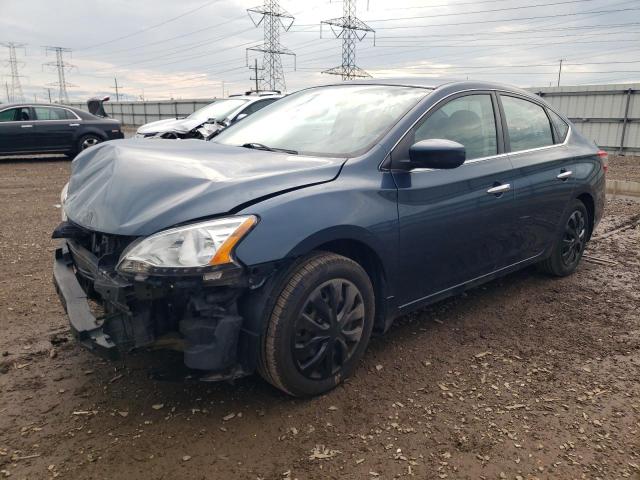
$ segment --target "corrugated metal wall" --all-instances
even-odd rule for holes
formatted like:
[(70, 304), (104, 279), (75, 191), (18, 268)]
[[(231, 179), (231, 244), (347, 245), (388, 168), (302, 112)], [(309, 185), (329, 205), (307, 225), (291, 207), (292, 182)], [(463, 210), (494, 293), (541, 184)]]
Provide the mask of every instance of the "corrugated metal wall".
[[(119, 120), (126, 126), (137, 126), (163, 119), (170, 119), (178, 117), (186, 117), (195, 111), (207, 105), (216, 99), (196, 99), (169, 101), (159, 101), (113, 102), (109, 101), (104, 103), (105, 112), (111, 117)], [(83, 102), (73, 102), (68, 105), (82, 109), (87, 111), (87, 105)]]
[(594, 141), (602, 148), (612, 153), (640, 154), (640, 84), (614, 84), (610, 85), (574, 86), (539, 88), (533, 88), (529, 90), (540, 95), (549, 103), (572, 120), (583, 134)]

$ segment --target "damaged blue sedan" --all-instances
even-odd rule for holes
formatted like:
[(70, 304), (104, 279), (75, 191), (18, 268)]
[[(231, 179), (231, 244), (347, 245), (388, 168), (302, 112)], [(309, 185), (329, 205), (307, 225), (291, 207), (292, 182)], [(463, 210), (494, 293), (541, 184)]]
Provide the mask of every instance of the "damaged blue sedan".
[(538, 97), (517, 88), (497, 84), (470, 82), (439, 84), (412, 82), (364, 81), (309, 88), (286, 97), (223, 131), (212, 141), (150, 142), (136, 139), (108, 142), (91, 148), (74, 159), (71, 178), (62, 195), (63, 221), (52, 234), (62, 242), (55, 254), (54, 281), (78, 341), (93, 351), (109, 357), (161, 344), (184, 352), (184, 363), (208, 380), (232, 379), (258, 372), (272, 385), (295, 397), (326, 393), (354, 372), (373, 332), (384, 333), (396, 317), (534, 263), (551, 275), (562, 276), (575, 272), (593, 230), (603, 214), (606, 156), (562, 115)]

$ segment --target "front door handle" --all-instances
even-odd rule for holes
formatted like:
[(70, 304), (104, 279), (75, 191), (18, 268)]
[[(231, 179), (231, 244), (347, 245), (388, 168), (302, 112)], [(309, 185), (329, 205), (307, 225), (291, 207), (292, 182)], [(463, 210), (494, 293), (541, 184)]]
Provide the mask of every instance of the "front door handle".
[(34, 126), (32, 125), (21, 125), (21, 128), (31, 128)]
[(573, 172), (569, 170), (570, 171), (561, 171), (561, 173), (557, 175), (557, 179), (565, 180), (569, 178), (573, 173)]
[(492, 194), (498, 196), (512, 189), (510, 184), (502, 184), (491, 188), (487, 190), (487, 194)]
[(74, 127), (76, 127), (80, 125), (79, 123), (72, 123), (70, 124), (69, 125), (69, 126)]

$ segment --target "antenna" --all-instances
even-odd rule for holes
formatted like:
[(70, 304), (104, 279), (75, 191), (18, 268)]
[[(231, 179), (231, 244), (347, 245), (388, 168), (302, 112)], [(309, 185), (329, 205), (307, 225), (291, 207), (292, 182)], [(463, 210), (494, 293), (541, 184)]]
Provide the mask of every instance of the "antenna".
[(9, 102), (19, 102), (24, 101), (24, 97), (20, 79), (22, 77), (18, 72), (18, 66), (20, 62), (17, 61), (16, 48), (22, 48), (26, 45), (24, 43), (6, 42), (1, 42), (0, 45), (7, 47), (9, 51), (9, 58), (8, 63), (10, 70), (10, 74), (11, 82), (9, 87), (7, 83), (7, 96)]
[(49, 52), (55, 52), (56, 57), (56, 61), (43, 64), (45, 66), (56, 67), (58, 75), (58, 81), (48, 85), (59, 87), (59, 103), (69, 103), (67, 88), (75, 86), (66, 82), (65, 69), (75, 68), (74, 66), (65, 62), (63, 58), (64, 53), (70, 53), (72, 50), (68, 48), (49, 46), (44, 46), (47, 56)]
[(322, 25), (325, 24), (329, 25), (335, 36), (342, 39), (342, 65), (323, 71), (322, 73), (342, 76), (342, 80), (350, 80), (359, 77), (371, 77), (371, 75), (357, 66), (355, 58), (355, 49), (356, 41), (362, 41), (369, 31), (374, 34), (374, 45), (375, 43), (375, 30), (356, 17), (356, 6), (357, 0), (343, 0), (343, 16), (338, 18), (322, 21), (320, 25), (320, 34), (322, 38)]
[(275, 90), (286, 91), (286, 85), (282, 66), (281, 55), (289, 55), (294, 57), (294, 70), (295, 68), (295, 53), (280, 44), (280, 27), (287, 31), (292, 27), (295, 18), (279, 6), (279, 0), (265, 0), (264, 6), (256, 7), (247, 10), (249, 16), (257, 28), (262, 23), (264, 27), (264, 44), (247, 48), (247, 57), (246, 62), (248, 67), (248, 57), (249, 51), (261, 52), (263, 56), (262, 67), (264, 71), (264, 75), (261, 81), (264, 90)]

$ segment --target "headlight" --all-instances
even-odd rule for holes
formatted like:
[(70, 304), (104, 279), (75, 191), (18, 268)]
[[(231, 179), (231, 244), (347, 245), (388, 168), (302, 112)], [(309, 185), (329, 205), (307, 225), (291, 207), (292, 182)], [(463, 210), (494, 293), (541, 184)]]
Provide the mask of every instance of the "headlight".
[(61, 221), (66, 221), (67, 219), (66, 212), (65, 214), (64, 208), (64, 204), (66, 200), (68, 193), (68, 191), (69, 183), (67, 182), (61, 191), (60, 196)]
[(232, 251), (235, 246), (250, 230), (257, 222), (257, 216), (237, 216), (218, 219), (163, 231), (142, 239), (123, 252), (117, 267), (120, 272), (134, 274), (194, 274), (206, 272), (217, 266), (233, 263)]

